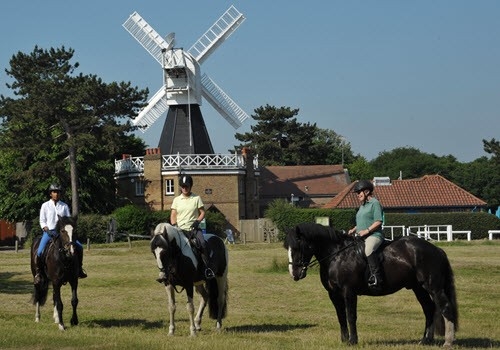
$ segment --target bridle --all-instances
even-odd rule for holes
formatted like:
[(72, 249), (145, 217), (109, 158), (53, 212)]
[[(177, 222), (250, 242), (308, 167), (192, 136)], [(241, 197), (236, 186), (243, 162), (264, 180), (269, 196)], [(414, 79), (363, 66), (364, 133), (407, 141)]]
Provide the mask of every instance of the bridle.
[(308, 268), (316, 266), (320, 264), (325, 260), (333, 258), (343, 251), (348, 249), (358, 244), (358, 240), (354, 240), (354, 241), (335, 251), (325, 256), (320, 259), (315, 258), (310, 260), (308, 263), (304, 263), (304, 259), (303, 258), (305, 254), (304, 253), (303, 244), (300, 245), (301, 249), (301, 258), (298, 263), (294, 263), (293, 261), (289, 261), (289, 265), (295, 266), (301, 268), (301, 272), (305, 272)]

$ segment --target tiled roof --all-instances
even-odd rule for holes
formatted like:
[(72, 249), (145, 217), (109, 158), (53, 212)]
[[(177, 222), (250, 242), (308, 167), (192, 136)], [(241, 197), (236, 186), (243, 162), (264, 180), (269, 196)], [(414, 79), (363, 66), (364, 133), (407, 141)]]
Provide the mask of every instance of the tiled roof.
[(349, 177), (342, 165), (312, 165), (308, 166), (270, 166), (262, 168), (260, 174), (261, 192), (261, 196), (266, 197), (274, 197), (293, 194), (299, 196), (305, 195), (309, 196), (326, 195), (334, 195), (338, 193), (350, 183)]
[[(471, 194), (440, 175), (427, 175), (420, 178), (404, 180), (392, 180), (390, 185), (381, 185), (375, 186), (374, 193), (375, 197), (379, 199), (384, 208), (390, 208), (394, 209), (401, 208), (422, 208), (451, 207), (459, 208), (462, 207), (485, 207), (487, 203)], [(323, 207), (328, 208), (357, 208), (359, 205), (356, 195), (352, 192), (355, 182), (348, 186)]]

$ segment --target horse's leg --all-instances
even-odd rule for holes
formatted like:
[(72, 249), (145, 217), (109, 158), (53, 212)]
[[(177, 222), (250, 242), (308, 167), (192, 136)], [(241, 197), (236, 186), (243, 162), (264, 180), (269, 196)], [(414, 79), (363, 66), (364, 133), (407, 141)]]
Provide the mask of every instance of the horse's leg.
[(38, 301), (36, 302), (35, 311), (35, 322), (39, 322), (40, 320), (40, 302)]
[(358, 343), (357, 327), (356, 322), (357, 324), (357, 296), (354, 291), (350, 291), (352, 292), (347, 292), (345, 298), (347, 315), (347, 319), (349, 326), (349, 344), (353, 345)]
[(78, 283), (78, 279), (77, 277), (69, 284), (71, 284), (72, 292), (72, 296), (71, 303), (73, 312), (72, 313), (71, 321), (71, 325), (75, 326), (79, 323), (77, 314), (77, 310), (78, 302), (79, 302), (77, 294)]
[(346, 309), (345, 302), (344, 298), (340, 294), (338, 290), (336, 291), (328, 291), (329, 297), (336, 310), (337, 318), (340, 326), (341, 336), (341, 342), (347, 342), (349, 338), (349, 334), (347, 324)]
[(63, 304), (61, 298), (61, 285), (56, 283), (53, 283), (53, 294), (54, 308), (54, 312), (53, 316), (54, 318), (54, 322), (57, 323), (60, 330), (65, 330), (65, 326), (64, 325), (62, 316), (63, 314)]
[(446, 295), (443, 289), (442, 289), (437, 292), (433, 293), (433, 300), (435, 300), (436, 304), (441, 315), (444, 319), (445, 327), (445, 340), (444, 347), (451, 347), (455, 338), (455, 325), (454, 321), (456, 318), (452, 309), (450, 301)]
[(187, 300), (187, 309), (189, 317), (190, 325), (190, 336), (196, 336), (196, 328), (194, 320), (194, 311), (195, 311), (193, 299), (194, 290), (193, 286), (189, 286), (191, 287), (186, 288)]
[(227, 305), (227, 287), (228, 289), (227, 280), (227, 274), (225, 274), (221, 277), (216, 278), (218, 290), (218, 308), (216, 329), (221, 331), (222, 327), (222, 320), (225, 316)]
[(434, 340), (434, 321), (435, 305), (428, 292), (421, 286), (418, 286), (412, 289), (423, 310), (425, 317), (425, 326), (424, 335), (420, 343), (421, 344), (426, 345), (431, 344)]
[(203, 314), (207, 304), (208, 297), (208, 293), (206, 289), (204, 284), (200, 284), (195, 287), (197, 292), (200, 296), (200, 302), (197, 314), (196, 315), (194, 320), (196, 329), (198, 331), (202, 330), (201, 329), (201, 325)]
[(175, 297), (175, 291), (173, 286), (169, 284), (165, 286), (168, 301), (169, 319), (170, 317), (169, 331), (168, 335), (173, 337), (175, 330), (175, 320), (174, 322), (176, 308)]

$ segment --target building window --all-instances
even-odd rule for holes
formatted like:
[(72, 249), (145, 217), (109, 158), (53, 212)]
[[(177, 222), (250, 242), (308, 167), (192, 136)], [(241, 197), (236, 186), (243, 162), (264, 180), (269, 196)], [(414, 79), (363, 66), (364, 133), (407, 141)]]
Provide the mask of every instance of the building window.
[(138, 196), (144, 196), (144, 189), (145, 191), (144, 181), (138, 180), (136, 181), (135, 182), (135, 195)]
[(165, 182), (165, 194), (168, 195), (174, 195), (175, 193), (174, 180), (172, 179), (166, 179)]

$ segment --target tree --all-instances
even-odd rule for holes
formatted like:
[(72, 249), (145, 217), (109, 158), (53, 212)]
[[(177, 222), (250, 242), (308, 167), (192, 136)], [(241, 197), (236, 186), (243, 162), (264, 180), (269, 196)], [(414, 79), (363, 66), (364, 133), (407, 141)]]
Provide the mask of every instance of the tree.
[(5, 72), (15, 81), (8, 86), (17, 98), (0, 96), (0, 146), (7, 155), (0, 158), (0, 176), (5, 182), (0, 188), (0, 196), (7, 198), (12, 207), (5, 204), (0, 205), (0, 217), (16, 221), (36, 217), (41, 202), (47, 198), (46, 191), (51, 182), (58, 182), (65, 188), (70, 188), (73, 215), (78, 215), (81, 207), (85, 212), (108, 213), (114, 208), (114, 161), (122, 152), (133, 153), (143, 153), (145, 146), (143, 142), (131, 134), (135, 130), (129, 121), (136, 111), (145, 104), (148, 91), (139, 89), (123, 82), (107, 84), (95, 75), (74, 74), (79, 65), (70, 63), (75, 50), (64, 48), (45, 50), (35, 47), (31, 54), (18, 53), (10, 59), (10, 69)]
[(434, 154), (428, 154), (412, 147), (402, 147), (396, 148), (391, 151), (386, 151), (382, 152), (374, 159), (370, 162), (372, 166), (375, 176), (388, 176), (393, 179), (399, 178), (401, 174), (403, 178), (417, 178), (429, 174), (439, 174), (449, 179), (453, 171), (459, 163), (453, 156), (438, 157)]
[(275, 165), (304, 165), (327, 164), (341, 164), (343, 155), (345, 161), (354, 159), (349, 143), (346, 143), (342, 137), (331, 130), (321, 129), (314, 124), (308, 123), (299, 123), (296, 117), (300, 110), (287, 107), (278, 107), (267, 105), (256, 109), (252, 117), (258, 123), (251, 127), (252, 131), (244, 134), (238, 133), (234, 136), (242, 143), (236, 148), (241, 148), (245, 146), (252, 148), (259, 157), (259, 163), (264, 166)]
[(500, 163), (500, 141), (495, 140), (495, 138), (493, 138), (489, 141), (483, 139), (484, 149), (486, 153), (492, 154), (493, 158), (495, 162)]

